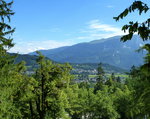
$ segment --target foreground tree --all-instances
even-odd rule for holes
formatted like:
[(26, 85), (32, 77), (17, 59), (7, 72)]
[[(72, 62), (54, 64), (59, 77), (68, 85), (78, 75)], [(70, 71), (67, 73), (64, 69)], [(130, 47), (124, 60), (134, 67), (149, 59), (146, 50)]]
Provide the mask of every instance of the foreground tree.
[[(133, 35), (136, 33), (141, 37), (143, 41), (148, 40), (150, 40), (150, 18), (147, 19), (147, 20), (141, 23), (137, 22), (130, 21), (129, 24), (124, 25), (122, 28), (123, 31), (126, 32), (128, 31), (128, 34), (123, 36), (122, 35), (121, 41), (126, 42), (124, 41), (131, 40)], [(119, 21), (119, 20), (124, 18), (125, 17), (130, 13), (135, 11), (136, 9), (139, 13), (140, 16), (143, 13), (148, 13), (148, 12), (150, 9), (147, 5), (147, 4), (144, 3), (140, 1), (135, 1), (130, 7), (125, 9), (119, 16), (113, 18), (117, 21)], [(143, 70), (143, 71), (146, 75), (150, 76), (150, 48), (150, 44), (145, 44), (141, 49), (140, 47), (139, 51), (145, 49), (147, 52), (145, 59), (145, 63), (142, 67), (141, 65), (141, 70)]]
[[(133, 21), (129, 22), (129, 24), (124, 25), (122, 28), (122, 29), (124, 32), (128, 31), (128, 34), (123, 36), (121, 39), (121, 40), (125, 42), (125, 41), (133, 39), (132, 38), (133, 34), (138, 33), (143, 40), (149, 40), (150, 38), (150, 28), (149, 30), (150, 24), (150, 18), (147, 19), (147, 20), (141, 23), (137, 22), (134, 23)], [(113, 18), (117, 21), (119, 21), (119, 20), (124, 18), (125, 17), (130, 13), (135, 11), (136, 9), (138, 12), (140, 16), (142, 13), (146, 13), (148, 12), (150, 8), (146, 5), (148, 4), (146, 4), (141, 1), (135, 1), (130, 7), (125, 9), (119, 16)]]
[[(136, 98), (134, 98), (135, 105), (139, 105), (140, 103), (140, 108), (137, 110), (141, 110), (132, 113), (132, 117), (134, 117), (134, 115), (138, 115), (137, 117), (145, 118), (149, 118), (150, 112), (149, 113), (150, 107), (150, 99), (149, 101), (150, 95), (150, 89), (148, 85), (150, 85), (150, 44), (148, 43), (142, 47), (138, 50), (146, 50), (147, 52), (146, 56), (144, 57), (145, 61), (145, 63), (136, 70), (137, 69), (132, 69), (131, 76), (132, 76), (130, 80), (133, 80), (132, 83), (129, 81), (128, 86), (129, 84), (131, 88), (132, 86), (132, 90), (135, 90), (134, 97), (138, 97)], [(122, 29), (125, 32), (129, 31), (128, 32), (128, 34), (123, 36), (121, 39), (121, 41), (126, 42), (124, 41), (131, 40), (133, 35), (136, 33), (140, 36), (143, 41), (148, 40), (150, 40), (150, 18), (147, 18), (147, 20), (143, 22), (139, 23), (140, 22), (132, 22), (134, 21), (129, 22), (129, 24), (123, 26)], [(135, 11), (136, 9), (138, 12), (140, 16), (143, 13), (148, 13), (148, 12), (150, 9), (147, 5), (141, 1), (134, 1), (132, 5), (128, 8), (127, 8), (118, 16), (113, 18), (117, 21), (124, 18), (125, 17), (130, 13)], [(135, 74), (135, 71), (139, 73)]]
[[(8, 49), (12, 47), (13, 45), (11, 35), (14, 31), (8, 23), (10, 22), (10, 17), (15, 13), (11, 10), (11, 6), (13, 2), (10, 2), (8, 3), (3, 0), (0, 0), (0, 118), (16, 118), (20, 116), (19, 108), (18, 110), (13, 102), (14, 102), (13, 94), (17, 91), (15, 91), (18, 85), (15, 84), (17, 84), (16, 81), (21, 78), (17, 72), (16, 73), (16, 68), (13, 64), (13, 59), (6, 53)], [(16, 113), (18, 114), (15, 114)]]
[(14, 44), (12, 42), (13, 38), (12, 40), (11, 36), (15, 29), (11, 28), (12, 27), (8, 24), (6, 23), (10, 22), (10, 19), (11, 15), (14, 15), (14, 13), (11, 9), (12, 4), (13, 2), (8, 3), (3, 0), (0, 0), (0, 14), (1, 12), (0, 17), (1, 18), (0, 21), (1, 19), (0, 24), (0, 53), (1, 55), (6, 53), (6, 52), (9, 48), (13, 47)]
[(12, 42), (13, 38), (12, 40), (11, 36), (14, 31), (13, 27), (12, 29), (11, 26), (7, 23), (11, 21), (10, 20), (11, 15), (15, 14), (14, 13), (11, 9), (11, 6), (13, 2), (8, 3), (3, 0), (0, 0), (0, 67), (1, 69), (4, 65), (10, 63), (8, 62), (12, 62), (12, 60), (11, 60), (9, 55), (6, 53), (9, 48), (13, 47), (14, 44)]
[(35, 98), (33, 98), (31, 103), (30, 104), (32, 108), (31, 110), (33, 117), (40, 118), (40, 119), (51, 118), (53, 119), (58, 118), (65, 116), (65, 108), (67, 108), (67, 96), (64, 90), (66, 88), (69, 86), (70, 78), (70, 69), (71, 69), (70, 65), (66, 64), (67, 65), (55, 64), (50, 61), (45, 59), (44, 56), (39, 53), (39, 57), (37, 60), (39, 67), (36, 71), (34, 78), (36, 79), (37, 84), (34, 88)]

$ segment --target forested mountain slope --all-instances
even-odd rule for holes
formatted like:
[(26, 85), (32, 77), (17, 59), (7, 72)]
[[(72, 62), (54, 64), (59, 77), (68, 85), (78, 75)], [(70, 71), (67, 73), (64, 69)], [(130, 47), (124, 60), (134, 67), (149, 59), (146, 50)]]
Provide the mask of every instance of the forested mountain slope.
[[(141, 65), (143, 62), (143, 57), (145, 53), (146, 52), (139, 52), (141, 53), (136, 52), (137, 49), (145, 43), (136, 35), (132, 38), (132, 40), (125, 42), (120, 42), (120, 36), (117, 36), (105, 39), (95, 40), (90, 42), (82, 43), (77, 44), (72, 46), (62, 47), (54, 49), (46, 50), (41, 50), (42, 54), (51, 59), (58, 62), (62, 62), (79, 63), (98, 63), (100, 62), (110, 64), (119, 67), (123, 68), (128, 69), (133, 65)], [(35, 54), (35, 52), (29, 54), (31, 54), (31, 55)]]

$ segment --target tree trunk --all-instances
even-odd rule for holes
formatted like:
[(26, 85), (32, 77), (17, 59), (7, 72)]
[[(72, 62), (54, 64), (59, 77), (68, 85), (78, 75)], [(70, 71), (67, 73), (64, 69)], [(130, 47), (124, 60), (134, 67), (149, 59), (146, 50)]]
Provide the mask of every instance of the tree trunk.
[(33, 119), (33, 114), (34, 116), (33, 110), (32, 103), (33, 102), (29, 101), (30, 109), (31, 115), (31, 119)]

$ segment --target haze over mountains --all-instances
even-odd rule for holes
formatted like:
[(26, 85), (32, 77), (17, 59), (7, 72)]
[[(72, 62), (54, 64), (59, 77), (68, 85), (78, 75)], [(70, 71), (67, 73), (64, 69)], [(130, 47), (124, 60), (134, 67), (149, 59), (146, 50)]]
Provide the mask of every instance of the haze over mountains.
[[(89, 42), (76, 44), (71, 46), (62, 47), (48, 50), (40, 50), (41, 53), (47, 57), (55, 61), (65, 63), (63, 62), (76, 63), (98, 63), (100, 62), (105, 63), (119, 67), (126, 69), (128, 69), (133, 65), (137, 66), (142, 64), (143, 62), (143, 58), (145, 54), (145, 52), (141, 52), (139, 53), (134, 51), (136, 50), (145, 43), (138, 37), (137, 35), (133, 36), (132, 40), (125, 42), (120, 42), (120, 36), (117, 36), (105, 39), (96, 40)], [(32, 53), (29, 54), (31, 55), (35, 55), (36, 53), (34, 52)]]

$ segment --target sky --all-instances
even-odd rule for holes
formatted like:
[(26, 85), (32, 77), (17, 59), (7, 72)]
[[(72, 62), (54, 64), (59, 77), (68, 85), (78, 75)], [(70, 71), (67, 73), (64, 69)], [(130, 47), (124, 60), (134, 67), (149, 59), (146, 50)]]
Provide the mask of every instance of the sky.
[[(122, 35), (124, 34), (121, 30), (122, 26), (130, 21), (144, 21), (150, 16), (147, 14), (140, 16), (139, 17), (137, 12), (131, 14), (124, 19), (117, 22), (112, 18), (120, 14), (124, 9), (128, 7), (132, 4), (134, 0), (14, 0), (14, 4), (13, 4), (12, 8), (15, 13), (15, 15), (11, 17), (11, 26), (17, 29), (13, 35), (15, 46), (8, 51), (12, 52), (24, 54), (38, 50), (42, 50), (56, 48), (64, 46), (69, 46), (77, 43), (86, 42), (99, 39), (106, 38), (118, 35)], [(150, 5), (150, 0), (142, 0), (149, 5)]]

